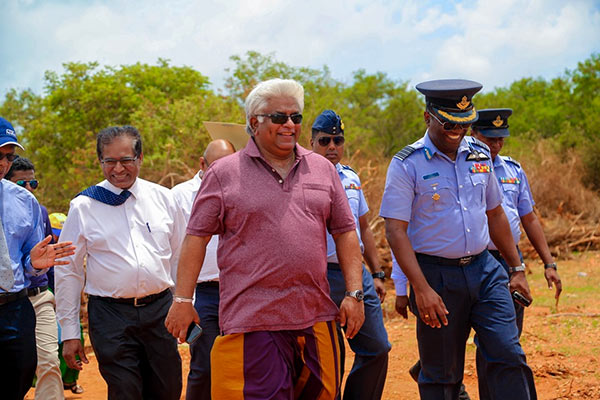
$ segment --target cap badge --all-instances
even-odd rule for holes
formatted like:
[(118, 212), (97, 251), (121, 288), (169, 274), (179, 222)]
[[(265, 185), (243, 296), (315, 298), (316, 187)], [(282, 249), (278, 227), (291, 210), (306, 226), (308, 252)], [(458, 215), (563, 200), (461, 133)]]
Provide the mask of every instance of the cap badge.
[(500, 117), (500, 115), (499, 114), (493, 122), (492, 120), (492, 124), (496, 127), (498, 128), (502, 126), (504, 122)]
[(343, 121), (340, 119), (340, 127), (342, 131), (345, 129)]
[(456, 104), (459, 109), (462, 110), (466, 109), (470, 104), (470, 103), (468, 100), (467, 96), (463, 96), (460, 102)]
[(432, 197), (432, 198), (434, 201), (438, 201), (439, 200), (441, 196), (437, 193), (435, 193)]
[(12, 129), (6, 128), (6, 134), (11, 136), (16, 137), (16, 135), (14, 131)]

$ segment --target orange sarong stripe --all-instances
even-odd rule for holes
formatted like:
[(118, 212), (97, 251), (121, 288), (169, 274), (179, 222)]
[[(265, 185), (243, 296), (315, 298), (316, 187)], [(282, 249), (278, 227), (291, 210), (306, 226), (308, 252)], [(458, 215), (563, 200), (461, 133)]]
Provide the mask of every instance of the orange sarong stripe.
[(211, 353), (211, 394), (213, 399), (244, 400), (244, 334), (232, 334), (224, 336), (218, 336), (215, 341)]

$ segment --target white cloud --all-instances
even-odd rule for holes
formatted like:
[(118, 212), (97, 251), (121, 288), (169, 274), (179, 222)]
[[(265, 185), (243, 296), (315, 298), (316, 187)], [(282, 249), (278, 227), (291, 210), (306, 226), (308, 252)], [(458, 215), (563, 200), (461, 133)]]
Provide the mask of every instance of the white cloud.
[(349, 80), (352, 72), (362, 67), (369, 72), (384, 71), (394, 78), (413, 82), (441, 77), (464, 77), (481, 81), (487, 89), (505, 85), (525, 76), (555, 77), (600, 49), (600, 8), (595, 0), (576, 0), (568, 2), (557, 0), (488, 0), (449, 2), (438, 0), (409, 0), (401, 2), (354, 0), (307, 0), (303, 2), (270, 0), (242, 1), (157, 1), (133, 2), (122, 0), (88, 2), (69, 0), (51, 3), (11, 0), (0, 3), (0, 15), (11, 15), (0, 29), (0, 46), (4, 59), (0, 67), (0, 96), (10, 87), (41, 89), (44, 70), (61, 71), (61, 63), (69, 61), (98, 61), (103, 64), (116, 65), (139, 62), (154, 63), (159, 57), (171, 59), (174, 65), (191, 65), (220, 85), (225, 75), (224, 69), (232, 66), (229, 56), (252, 50), (276, 54), (277, 59), (292, 65), (318, 68), (327, 64), (336, 79)]

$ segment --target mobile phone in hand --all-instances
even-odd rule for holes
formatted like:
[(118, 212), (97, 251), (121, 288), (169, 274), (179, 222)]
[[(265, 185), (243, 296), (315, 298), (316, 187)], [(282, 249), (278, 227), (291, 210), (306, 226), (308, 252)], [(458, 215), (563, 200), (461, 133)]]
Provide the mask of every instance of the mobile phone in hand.
[(197, 324), (193, 322), (189, 325), (187, 332), (186, 338), (186, 342), (189, 344), (193, 344), (202, 334), (202, 328)]
[(531, 301), (524, 297), (519, 291), (516, 290), (512, 292), (512, 296), (514, 300), (515, 301), (519, 304), (525, 307), (526, 307), (530, 306), (531, 302)]

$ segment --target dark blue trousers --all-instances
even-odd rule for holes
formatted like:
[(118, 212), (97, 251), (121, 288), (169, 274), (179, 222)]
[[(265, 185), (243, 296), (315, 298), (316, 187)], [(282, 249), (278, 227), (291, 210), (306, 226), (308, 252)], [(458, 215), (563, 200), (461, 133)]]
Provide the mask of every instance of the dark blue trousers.
[(37, 364), (37, 355), (35, 333), (36, 316), (29, 298), (25, 296), (15, 301), (0, 306), (0, 395), (1, 399), (19, 400), (23, 399), (30, 388), (32, 384)]
[(432, 328), (423, 323), (418, 314), (413, 290), (410, 294), (411, 311), (417, 316), (417, 337), (422, 368), (418, 380), (421, 399), (428, 400), (454, 400), (458, 398), (464, 370), (465, 344), (472, 327), (478, 336), (478, 347), (487, 363), (486, 372), (488, 385), (492, 399), (505, 399), (518, 400), (537, 399), (532, 372), (528, 365), (523, 351), (519, 343), (514, 306), (508, 288), (508, 276), (506, 272), (488, 251), (484, 251), (465, 267), (439, 265), (428, 262), (417, 256), (421, 268), (430, 286), (440, 295), (448, 310), (448, 325), (440, 328)]
[[(476, 350), (476, 363), (478, 378), (479, 396), (480, 400), (487, 400), (492, 399), (487, 383), (487, 375), (486, 377), (487, 364), (480, 351)], [(524, 307), (513, 301), (516, 315), (516, 321), (519, 339), (523, 329), (524, 311)], [(508, 264), (500, 254), (498, 251), (492, 251), (491, 254), (497, 259), (508, 274), (509, 268)], [(523, 256), (519, 249), (517, 248), (521, 262), (523, 262)], [(475, 337), (476, 344), (479, 338)]]
[[(363, 265), (363, 282), (365, 317), (364, 323), (357, 335), (352, 339), (348, 340), (350, 346), (355, 355), (353, 366), (346, 380), (346, 384), (343, 393), (343, 400), (356, 399), (380, 399), (384, 388), (388, 365), (388, 354), (391, 349), (391, 345), (388, 340), (387, 332), (383, 323), (383, 318), (380, 301), (374, 288), (373, 279), (367, 269)], [(344, 297), (346, 287), (341, 269), (329, 263), (327, 275), (330, 287), (330, 295), (332, 299), (339, 307)], [(339, 334), (342, 356), (344, 349), (343, 335)], [(342, 357), (342, 373), (344, 364), (344, 357)]]
[(187, 383), (186, 395), (186, 399), (191, 400), (211, 400), (211, 377), (210, 354), (213, 345), (216, 338), (219, 334), (219, 286), (218, 282), (205, 282), (197, 285), (195, 295), (195, 302), (194, 306), (200, 318), (200, 324), (203, 330), (202, 334), (199, 338), (190, 348), (191, 355), (190, 366)]

